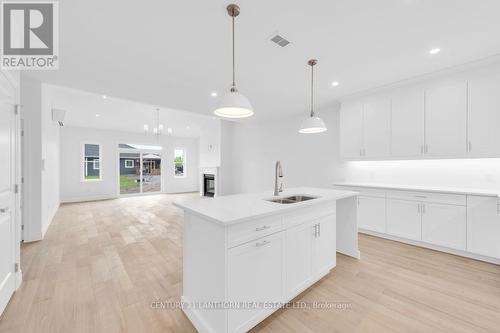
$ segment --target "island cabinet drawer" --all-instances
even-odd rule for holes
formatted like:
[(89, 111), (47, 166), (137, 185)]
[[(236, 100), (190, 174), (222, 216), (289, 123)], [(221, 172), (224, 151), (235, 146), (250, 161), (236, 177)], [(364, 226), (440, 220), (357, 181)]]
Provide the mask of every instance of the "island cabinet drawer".
[(269, 235), (282, 230), (282, 217), (278, 215), (272, 216), (240, 223), (233, 225), (228, 228), (228, 249), (238, 245)]
[(392, 199), (413, 200), (423, 202), (448, 204), (466, 206), (466, 196), (458, 194), (436, 193), (431, 192), (407, 191), (392, 190), (387, 192), (387, 198)]
[(289, 213), (286, 213), (283, 217), (283, 227), (286, 229), (298, 225), (309, 222), (316, 219), (329, 215), (336, 215), (336, 202), (332, 202), (321, 205), (315, 205), (310, 207), (298, 209)]

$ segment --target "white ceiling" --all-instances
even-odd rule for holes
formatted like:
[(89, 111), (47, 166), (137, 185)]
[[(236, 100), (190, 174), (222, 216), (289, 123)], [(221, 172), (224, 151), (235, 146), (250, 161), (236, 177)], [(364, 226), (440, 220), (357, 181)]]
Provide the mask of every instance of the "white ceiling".
[[(158, 122), (157, 107), (150, 105), (126, 100), (107, 96), (104, 99), (102, 95), (51, 85), (44, 85), (44, 90), (52, 108), (61, 109), (66, 111), (64, 126), (73, 126), (140, 133), (144, 133), (144, 124), (148, 124), (151, 136), (153, 127), (157, 127)], [(218, 121), (212, 118), (194, 113), (181, 111), (165, 108), (159, 108), (160, 122), (164, 127), (164, 134), (167, 135), (167, 127), (172, 129), (172, 136), (185, 137), (200, 137), (202, 128), (208, 126), (210, 122)]]
[[(256, 112), (256, 120), (302, 112), (307, 115), (310, 73), (305, 61), (312, 57), (318, 58), (316, 81), (318, 107), (327, 107), (339, 97), (500, 53), (500, 41), (497, 37), (500, 27), (500, 1), (496, 0), (314, 0), (302, 1), (276, 0), (270, 1), (238, 0), (242, 13), (237, 19), (237, 81), (240, 91), (250, 99)], [(228, 0), (168, 1), (79, 0), (60, 2), (60, 71), (33, 71), (30, 75), (51, 83), (171, 108), (211, 115), (216, 100), (209, 94), (215, 90), (220, 94), (229, 88), (231, 78), (230, 19), (225, 10)], [(276, 31), (292, 42), (282, 49), (267, 38)], [(439, 54), (432, 56), (427, 52), (434, 47), (442, 48)], [(339, 87), (331, 87), (331, 81), (340, 81)]]

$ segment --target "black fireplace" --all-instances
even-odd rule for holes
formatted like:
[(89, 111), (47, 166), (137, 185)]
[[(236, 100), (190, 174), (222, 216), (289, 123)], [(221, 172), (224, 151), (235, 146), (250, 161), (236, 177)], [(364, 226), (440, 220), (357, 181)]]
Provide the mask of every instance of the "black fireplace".
[(214, 174), (203, 174), (203, 190), (204, 196), (213, 197), (215, 194), (215, 178)]

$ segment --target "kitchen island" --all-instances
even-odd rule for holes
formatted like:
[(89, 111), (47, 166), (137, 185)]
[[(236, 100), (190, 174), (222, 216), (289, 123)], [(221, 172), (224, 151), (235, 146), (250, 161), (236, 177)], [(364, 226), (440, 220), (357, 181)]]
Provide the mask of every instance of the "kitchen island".
[(199, 332), (246, 332), (327, 274), (336, 266), (336, 251), (359, 259), (357, 235), (357, 213), (356, 192), (305, 187), (289, 189), (277, 197), (270, 192), (224, 196), (212, 198), (199, 198), (174, 204), (184, 210), (183, 253), (183, 310)]

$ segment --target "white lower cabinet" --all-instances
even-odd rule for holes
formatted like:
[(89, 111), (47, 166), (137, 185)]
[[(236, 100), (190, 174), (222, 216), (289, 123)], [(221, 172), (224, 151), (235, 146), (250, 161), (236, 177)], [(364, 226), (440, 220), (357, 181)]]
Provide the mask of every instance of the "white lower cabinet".
[(428, 203), (422, 203), (422, 240), (426, 242), (454, 249), (466, 250), (466, 206), (461, 206), (444, 204)]
[(287, 230), (286, 231), (286, 241), (285, 286), (285, 293), (288, 299), (289, 298), (293, 297), (309, 286), (312, 279), (312, 270), (313, 242), (315, 230), (314, 223), (310, 222), (296, 226)]
[[(228, 294), (230, 302), (278, 302), (282, 300), (283, 262), (283, 241), (282, 232), (274, 234), (233, 248), (228, 251)], [(229, 332), (236, 332), (245, 331), (250, 324), (258, 318), (266, 316), (272, 310), (257, 307), (246, 309), (230, 309), (228, 312), (228, 322)]]
[(470, 252), (495, 258), (500, 258), (500, 212), (498, 202), (498, 198), (494, 197), (469, 196), (467, 202), (467, 250)]
[(392, 199), (387, 199), (386, 205), (387, 227), (387, 234), (388, 234), (413, 240), (421, 240), (422, 238), (421, 232), (422, 226), (421, 203), (416, 201)]
[(386, 232), (386, 225), (385, 198), (377, 197), (372, 197), (358, 196), (358, 227), (364, 229), (383, 233)]
[(336, 215), (328, 215), (315, 221), (316, 227), (316, 236), (313, 243), (314, 246), (313, 251), (313, 273), (315, 278), (319, 278), (335, 267), (336, 263)]
[(310, 284), (324, 275), (334, 267), (336, 263), (336, 227), (335, 215), (328, 215), (315, 220), (299, 225), (286, 230), (285, 273), (285, 298), (290, 299), (294, 297), (311, 285)]

